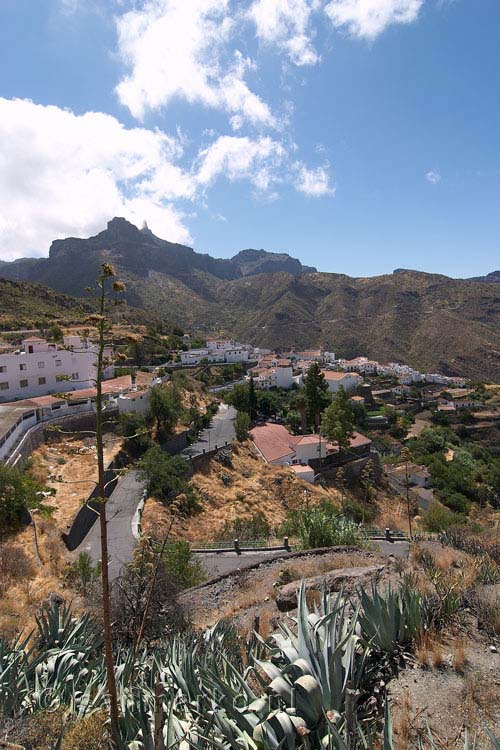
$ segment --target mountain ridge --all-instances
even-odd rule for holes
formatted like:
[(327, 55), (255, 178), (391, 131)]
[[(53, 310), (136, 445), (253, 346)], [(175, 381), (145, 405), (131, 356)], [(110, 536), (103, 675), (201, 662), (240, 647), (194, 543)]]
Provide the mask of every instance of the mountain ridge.
[(423, 369), (500, 381), (500, 292), (495, 282), (453, 279), (443, 275), (401, 269), (396, 273), (370, 277), (352, 278), (344, 274), (318, 272), (288, 255), (248, 249), (227, 260), (213, 258), (187, 247), (158, 238), (146, 227), (139, 229), (123, 219), (113, 219), (104, 231), (89, 239), (71, 238), (52, 242), (49, 258), (24, 260), (0, 265), (0, 275), (9, 278), (20, 275), (63, 293), (81, 296), (85, 287), (94, 285), (102, 261), (112, 262), (127, 287), (125, 298), (128, 305), (145, 310), (147, 314), (202, 332), (218, 331), (268, 348), (309, 347), (322, 345), (347, 357), (363, 354), (376, 359), (398, 360)]

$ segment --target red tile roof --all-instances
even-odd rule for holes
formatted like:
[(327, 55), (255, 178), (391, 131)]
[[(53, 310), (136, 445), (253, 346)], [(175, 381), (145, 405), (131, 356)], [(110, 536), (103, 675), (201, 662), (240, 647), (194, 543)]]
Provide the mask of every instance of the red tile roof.
[(323, 375), (324, 375), (326, 380), (338, 381), (343, 379), (347, 377), (348, 378), (361, 378), (357, 373), (341, 372), (326, 370), (322, 370)]
[[(250, 431), (251, 438), (258, 449), (266, 460), (270, 462), (293, 455), (297, 445), (314, 444), (319, 442), (320, 438), (325, 445), (325, 440), (317, 434), (298, 436), (291, 435), (287, 429), (282, 425), (270, 423), (265, 424), (254, 428)], [(356, 448), (371, 444), (371, 440), (360, 433), (354, 432), (350, 442), (350, 448)], [(326, 443), (326, 449), (328, 453), (337, 452), (339, 447), (336, 444)]]
[(281, 425), (267, 423), (264, 425), (255, 427), (250, 431), (250, 435), (254, 443), (265, 459), (270, 462), (289, 456), (292, 457), (295, 452), (294, 447), (290, 445), (292, 437), (286, 428)]

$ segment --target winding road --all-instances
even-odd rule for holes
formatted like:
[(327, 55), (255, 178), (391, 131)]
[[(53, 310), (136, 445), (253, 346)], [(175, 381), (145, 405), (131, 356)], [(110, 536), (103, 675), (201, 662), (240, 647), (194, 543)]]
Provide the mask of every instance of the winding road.
[[(120, 574), (124, 566), (132, 561), (137, 539), (133, 531), (134, 518), (145, 492), (145, 483), (139, 480), (138, 474), (135, 470), (131, 470), (118, 480), (116, 488), (112, 493), (106, 504), (108, 536), (109, 568), (109, 576), (111, 581), (115, 580)], [(236, 411), (232, 406), (221, 404), (209, 427), (202, 432), (198, 441), (181, 453), (187, 460), (203, 453), (231, 442), (235, 439), (234, 422)], [(88, 552), (94, 564), (101, 560), (101, 543), (99, 522), (94, 524), (77, 549), (77, 553)]]
[[(137, 539), (133, 532), (132, 525), (136, 512), (145, 490), (145, 484), (139, 480), (137, 472), (132, 470), (118, 480), (116, 488), (111, 495), (106, 504), (106, 511), (108, 532), (109, 574), (110, 580), (117, 579), (123, 567), (132, 561)], [(101, 545), (100, 524), (96, 522), (77, 549), (77, 553), (88, 552), (94, 564), (101, 560)]]

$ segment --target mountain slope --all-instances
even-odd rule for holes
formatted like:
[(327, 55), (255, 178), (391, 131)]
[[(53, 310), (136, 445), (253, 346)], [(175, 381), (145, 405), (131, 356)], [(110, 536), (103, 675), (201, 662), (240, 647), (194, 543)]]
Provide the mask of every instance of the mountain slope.
[[(83, 323), (96, 308), (95, 304), (89, 299), (76, 298), (69, 295), (59, 293), (50, 288), (38, 284), (27, 282), (18, 282), (0, 278), (0, 330), (13, 330), (45, 327), (52, 324), (67, 325)], [(111, 307), (111, 316), (114, 322), (128, 322), (145, 323), (152, 317), (142, 310), (131, 308), (127, 304)], [(0, 276), (3, 271), (0, 265)]]
[(48, 259), (28, 259), (0, 265), (0, 274), (9, 278), (28, 278), (67, 293), (81, 295), (86, 286), (92, 285), (104, 260), (112, 262), (127, 286), (125, 297), (128, 305), (144, 309), (148, 315), (162, 317), (186, 327), (194, 327), (202, 331), (220, 331), (260, 345), (279, 348), (317, 346), (321, 344), (344, 356), (363, 354), (381, 360), (399, 360), (423, 368), (500, 381), (500, 291), (496, 283), (453, 279), (445, 276), (401, 269), (394, 274), (370, 278), (353, 278), (338, 274), (318, 273), (287, 255), (245, 249), (229, 260), (221, 260), (157, 238), (146, 228), (140, 230), (123, 219), (112, 219), (105, 231), (88, 239), (71, 239), (53, 241)]

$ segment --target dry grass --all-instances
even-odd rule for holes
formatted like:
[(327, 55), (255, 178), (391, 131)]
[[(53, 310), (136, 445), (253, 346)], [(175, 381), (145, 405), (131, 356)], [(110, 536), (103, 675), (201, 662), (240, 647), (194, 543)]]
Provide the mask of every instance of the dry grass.
[[(93, 438), (75, 439), (65, 435), (63, 440), (59, 437), (55, 437), (47, 444), (35, 450), (32, 455), (33, 463), (30, 472), (41, 482), (55, 490), (55, 495), (49, 501), (54, 508), (52, 519), (61, 531), (65, 531), (84, 502), (94, 488), (97, 477), (97, 459)], [(105, 436), (105, 450), (104, 454), (105, 464), (109, 463), (120, 449), (122, 442), (121, 438), (107, 432)], [(63, 481), (55, 481), (52, 477), (58, 477)]]
[(400, 750), (407, 750), (409, 743), (410, 730), (411, 726), (410, 697), (408, 691), (405, 691), (402, 697), (400, 709), (398, 715), (397, 720), (394, 724), (394, 733), (396, 740), (396, 747)]
[(444, 664), (444, 656), (442, 648), (440, 644), (436, 640), (432, 644), (431, 650), (432, 664), (434, 668), (439, 669), (443, 668)]
[[(193, 517), (175, 520), (172, 537), (202, 542), (220, 539), (226, 525), (231, 525), (237, 518), (250, 519), (254, 514), (262, 513), (272, 528), (276, 528), (284, 519), (288, 508), (295, 507), (304, 501), (304, 489), (309, 492), (309, 502), (315, 503), (321, 498), (327, 498), (335, 503), (340, 502), (337, 490), (328, 490), (296, 479), (289, 469), (268, 465), (253, 454), (248, 445), (233, 447), (232, 468), (224, 467), (214, 459), (209, 462), (207, 468), (194, 474), (191, 483), (201, 501), (202, 511)], [(151, 497), (146, 504), (142, 522), (145, 532), (159, 535), (167, 529), (170, 523), (170, 513), (157, 501)], [(230, 478), (228, 484), (223, 483), (223, 474)]]
[[(34, 613), (53, 591), (68, 597), (61, 584), (67, 561), (65, 549), (59, 535), (59, 531), (53, 521), (37, 517), (38, 537), (41, 565), (36, 557), (32, 528), (28, 527), (4, 542), (1, 547), (0, 557), (9, 561), (2, 571), (2, 589), (0, 599), (0, 634), (9, 638), (24, 630), (29, 631), (34, 625)], [(5, 572), (7, 579), (3, 578)]]
[(455, 640), (454, 644), (453, 655), (453, 666), (455, 670), (459, 673), (463, 673), (466, 663), (466, 654), (464, 638), (460, 637)]
[(389, 528), (395, 530), (400, 530), (409, 535), (409, 526), (407, 512), (406, 501), (404, 498), (385, 495), (380, 491), (377, 498), (378, 512), (376, 520), (377, 526), (381, 528)]

